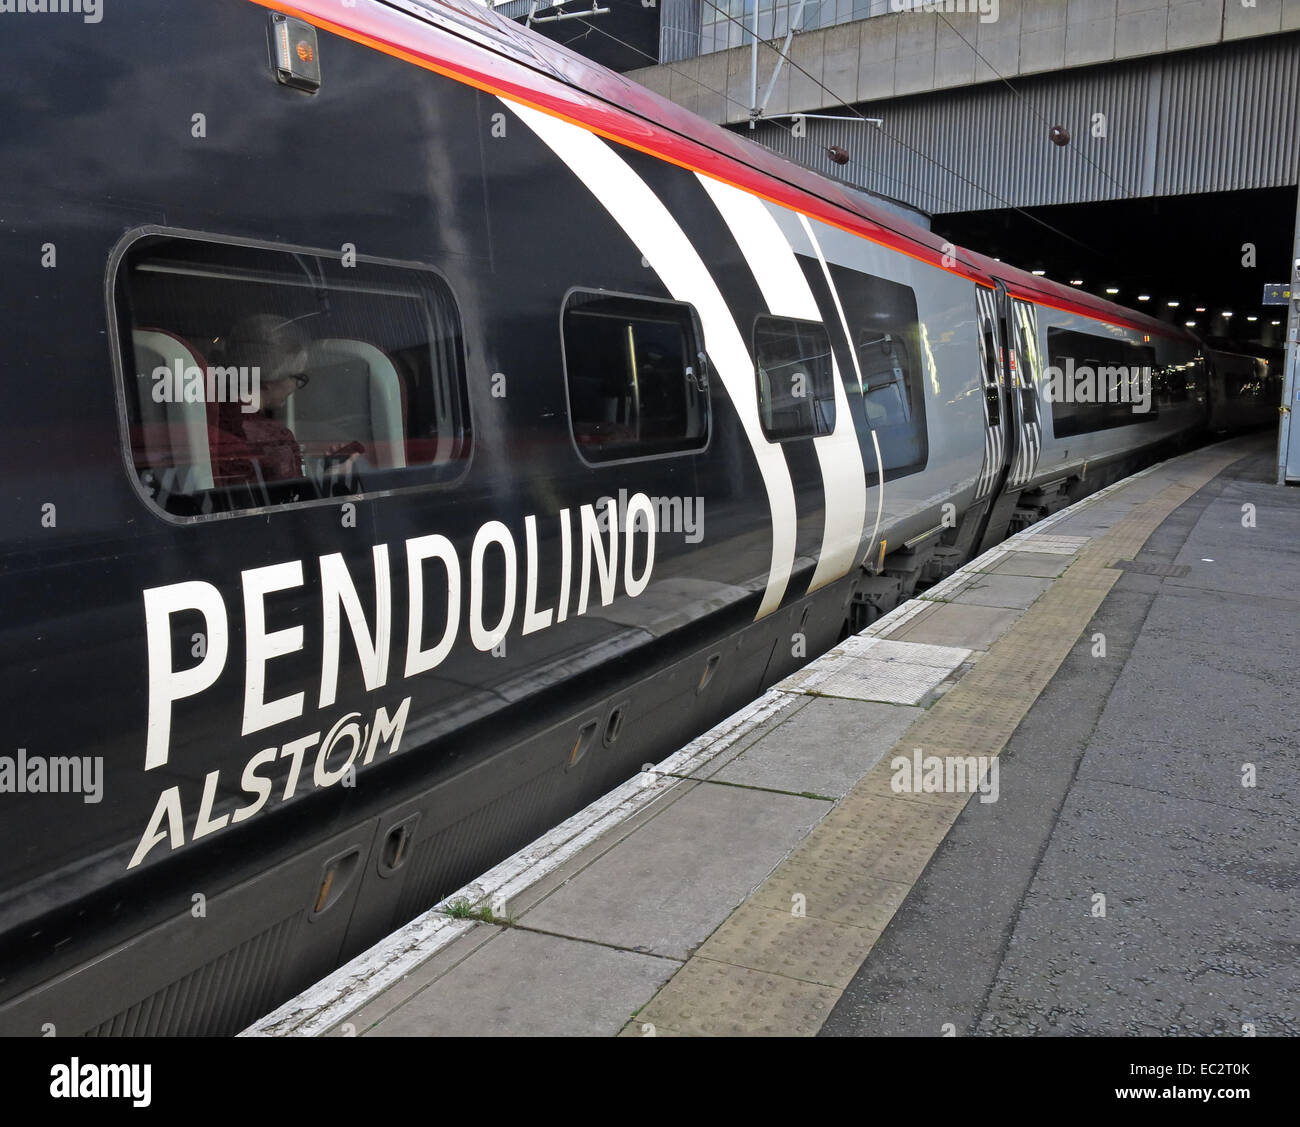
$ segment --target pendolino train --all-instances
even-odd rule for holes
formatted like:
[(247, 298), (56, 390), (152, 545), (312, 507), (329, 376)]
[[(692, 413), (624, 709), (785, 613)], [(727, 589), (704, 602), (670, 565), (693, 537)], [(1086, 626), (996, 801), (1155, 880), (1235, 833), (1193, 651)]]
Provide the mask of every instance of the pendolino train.
[(960, 249), (464, 0), (107, 0), (97, 22), (75, 2), (1, 15), (5, 124), (0, 143), (0, 339), (4, 339), (1, 645), (7, 745), (0, 753), (0, 1031), (12, 1034), (194, 1034), (234, 1032), (587, 803), (695, 736), (841, 638), (1007, 534), (1205, 431), (1213, 393), (1196, 340), (1172, 327)]

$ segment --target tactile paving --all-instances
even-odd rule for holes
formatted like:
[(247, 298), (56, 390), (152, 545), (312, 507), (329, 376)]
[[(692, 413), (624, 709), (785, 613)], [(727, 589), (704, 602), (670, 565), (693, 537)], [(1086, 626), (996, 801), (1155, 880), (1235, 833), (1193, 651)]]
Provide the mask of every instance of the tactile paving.
[(810, 861), (798, 867), (782, 866), (767, 879), (752, 896), (749, 903), (776, 911), (793, 912), (798, 906), (811, 918), (852, 925), (878, 932), (883, 930), (910, 889), (906, 883), (820, 865)]
[(826, 986), (846, 987), (869, 952), (880, 932), (873, 930), (746, 903), (736, 910), (699, 950), (698, 956)]
[(637, 1016), (636, 1021), (687, 1034), (721, 1036), (813, 1036), (818, 1032), (842, 990), (721, 962), (695, 955)]
[[(1065, 572), (920, 719), (660, 991), (623, 1033), (632, 1036), (645, 1021), (677, 1033), (715, 1035), (813, 1035), (821, 1027), (869, 943), (883, 929), (972, 794), (966, 793), (894, 793), (890, 762), (920, 746), (926, 755), (996, 756), (1055, 673), (1117, 579), (1116, 560), (1132, 559), (1161, 521), (1237, 457), (1220, 452), (1172, 470), (1170, 483), (1096, 537), (1022, 533), (1003, 545), (1002, 556), (1021, 551), (1073, 558)], [(860, 639), (842, 645), (836, 656), (847, 661), (910, 664), (916, 669), (943, 669), (914, 655), (946, 648), (880, 639), (928, 609), (918, 602), (881, 620)], [(790, 914), (796, 892), (807, 897), (805, 918)], [(951, 592), (970, 581), (961, 571), (946, 581)], [(1081, 504), (1122, 489), (1122, 481)], [(1067, 510), (1043, 523), (1047, 527), (1063, 518)]]

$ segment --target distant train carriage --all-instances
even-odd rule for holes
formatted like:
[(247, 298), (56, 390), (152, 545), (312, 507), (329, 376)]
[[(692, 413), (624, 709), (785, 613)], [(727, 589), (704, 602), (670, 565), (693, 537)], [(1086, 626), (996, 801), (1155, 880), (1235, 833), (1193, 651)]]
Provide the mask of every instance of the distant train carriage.
[(1248, 430), (1277, 425), (1283, 394), (1283, 375), (1279, 366), (1262, 357), (1206, 348), (1205, 358), (1211, 373), (1213, 394), (1209, 425), (1214, 432)]

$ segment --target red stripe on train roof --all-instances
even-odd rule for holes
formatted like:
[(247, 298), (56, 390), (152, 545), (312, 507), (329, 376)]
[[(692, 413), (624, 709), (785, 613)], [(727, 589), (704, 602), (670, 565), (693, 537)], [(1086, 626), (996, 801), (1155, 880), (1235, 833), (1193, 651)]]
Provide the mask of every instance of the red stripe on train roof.
[[(775, 155), (533, 32), (494, 17), (479, 20), (578, 83), (581, 89), (399, 9), (359, 0), (355, 7), (343, 7), (338, 0), (251, 0), (254, 4), (300, 18), (317, 27), (451, 79), (570, 122), (607, 139), (726, 183), (988, 288), (1000, 276), (1013, 295), (1055, 309), (1162, 336), (1195, 339), (1175, 327), (1106, 301), (1068, 290), (944, 240), (850, 194), (837, 183)], [(449, 19), (468, 18), (459, 8), (449, 4)]]
[[(300, 18), (325, 30), (460, 82), (570, 122), (610, 140), (724, 182), (944, 270), (988, 286), (993, 282), (966, 260), (963, 250), (882, 210), (877, 214), (832, 182), (746, 142), (733, 133), (696, 116), (646, 90), (628, 82), (622, 98), (644, 113), (656, 113), (655, 121), (484, 48), (404, 12), (359, 0), (356, 8), (343, 8), (337, 0), (251, 0), (254, 4)], [(540, 54), (536, 39), (551, 47), (550, 41), (530, 34), (527, 47)], [(956, 262), (950, 267), (943, 264), (945, 253)]]
[(1061, 284), (1009, 265), (974, 251), (966, 251), (970, 258), (987, 273), (1003, 282), (1011, 295), (1059, 311), (1095, 319), (1141, 332), (1196, 343), (1197, 339), (1182, 328)]

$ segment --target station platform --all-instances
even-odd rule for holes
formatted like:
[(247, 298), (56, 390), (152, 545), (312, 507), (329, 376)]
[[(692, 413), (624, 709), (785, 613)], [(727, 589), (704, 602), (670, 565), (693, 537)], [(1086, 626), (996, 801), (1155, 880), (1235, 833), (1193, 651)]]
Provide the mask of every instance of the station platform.
[(1297, 1034), (1300, 1030), (1297, 792), (1300, 788), (1300, 491), (1273, 486), (1273, 440), (1243, 437), (1196, 450), (1119, 482), (1017, 535), (792, 676), (713, 730), (640, 775), (245, 1031), (245, 1036), (646, 1035)]

